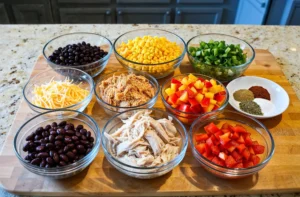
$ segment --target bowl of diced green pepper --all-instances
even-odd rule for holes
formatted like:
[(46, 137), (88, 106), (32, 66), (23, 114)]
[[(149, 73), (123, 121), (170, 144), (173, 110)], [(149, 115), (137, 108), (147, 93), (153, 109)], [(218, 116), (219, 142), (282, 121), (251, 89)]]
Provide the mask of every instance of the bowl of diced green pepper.
[(193, 37), (187, 43), (188, 57), (194, 69), (198, 73), (203, 74), (217, 79), (222, 82), (228, 82), (242, 75), (249, 66), (253, 60), (255, 56), (255, 52), (252, 46), (245, 41), (235, 37), (229, 35), (221, 34), (204, 34)]

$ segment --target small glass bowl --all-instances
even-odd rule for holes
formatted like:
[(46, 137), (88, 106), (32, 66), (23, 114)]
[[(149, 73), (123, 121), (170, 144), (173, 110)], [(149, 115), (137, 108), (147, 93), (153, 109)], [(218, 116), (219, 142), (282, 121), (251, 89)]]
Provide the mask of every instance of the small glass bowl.
[(101, 138), (103, 150), (107, 160), (108, 160), (111, 165), (121, 172), (129, 176), (140, 179), (149, 179), (158, 177), (163, 175), (169, 172), (179, 164), (183, 159), (185, 155), (187, 149), (188, 143), (188, 135), (184, 126), (179, 120), (172, 115), (168, 113), (158, 109), (152, 108), (153, 109), (148, 109), (142, 108), (144, 109), (135, 109), (128, 111), (124, 112), (113, 117), (107, 122), (103, 129), (103, 133), (113, 133), (116, 129), (120, 127), (124, 124), (122, 121), (123, 114), (134, 114), (142, 110), (150, 110), (153, 112), (149, 115), (155, 119), (168, 118), (169, 116), (173, 118), (173, 122), (182, 140), (181, 148), (180, 149), (180, 153), (172, 160), (167, 163), (154, 167), (143, 167), (131, 166), (120, 161), (112, 155), (109, 151), (109, 140), (105, 137)]
[[(253, 48), (250, 44), (245, 41), (235, 37), (228, 35), (222, 34), (212, 33), (210, 34), (204, 34), (196, 36), (190, 39), (187, 43), (187, 52), (189, 60), (192, 65), (197, 73), (203, 74), (214, 78), (222, 82), (228, 82), (232, 80), (241, 76), (246, 70), (254, 59), (255, 57), (255, 52)], [(245, 63), (240, 65), (231, 67), (227, 67), (215, 65), (209, 65), (202, 62), (193, 57), (189, 51), (190, 46), (199, 47), (199, 44), (201, 41), (208, 42), (211, 40), (216, 41), (224, 41), (228, 44), (232, 44), (236, 45), (239, 44), (242, 50), (247, 53), (247, 58)]]
[[(80, 70), (72, 68), (60, 68), (58, 69), (50, 69), (39, 73), (30, 79), (27, 83), (23, 89), (23, 95), (27, 103), (32, 110), (38, 113), (41, 113), (54, 110), (54, 109), (40, 107), (33, 104), (34, 95), (33, 92), (35, 86), (44, 84), (49, 82), (52, 80), (64, 81), (66, 79), (72, 80), (72, 82), (79, 85), (80, 87), (89, 91), (89, 95), (84, 99), (80, 102), (70, 106), (62, 108), (60, 109), (66, 109), (75, 110), (81, 112), (85, 109), (91, 100), (93, 95), (94, 82), (92, 77), (86, 73)], [(57, 113), (56, 114), (63, 117), (74, 114), (70, 111), (66, 112), (67, 111), (61, 111), (60, 110), (61, 114)]]
[[(182, 80), (183, 78), (188, 76), (191, 73), (187, 73), (185, 74), (177, 75), (172, 77), (165, 81), (165, 82), (161, 87), (161, 92), (160, 90), (161, 98), (165, 107), (169, 112), (173, 114), (183, 123), (187, 125), (191, 125), (195, 119), (196, 119), (201, 115), (204, 113), (183, 112), (171, 106), (166, 100), (167, 95), (165, 91), (166, 89), (170, 87), (171, 81), (173, 78), (178, 80)], [(217, 81), (217, 84), (221, 85), (224, 89), (226, 92), (226, 97), (223, 103), (216, 111), (218, 111), (222, 110), (227, 106), (229, 98), (229, 94), (225, 86), (219, 81), (215, 79), (213, 79)], [(208, 76), (195, 73), (192, 73), (194, 76), (209, 80), (214, 78)]]
[[(273, 138), (269, 130), (261, 123), (255, 119), (238, 112), (231, 111), (227, 110), (221, 111), (216, 111), (204, 114), (194, 121), (190, 128), (189, 134), (192, 152), (197, 161), (201, 164), (202, 167), (214, 175), (226, 179), (235, 179), (244, 177), (249, 176), (255, 174), (265, 167), (272, 157), (274, 153), (275, 146)], [(246, 127), (247, 131), (251, 133), (251, 138), (258, 141), (261, 145), (265, 146), (265, 150), (264, 154), (260, 155), (261, 163), (255, 166), (247, 168), (229, 168), (220, 166), (212, 162), (203, 156), (196, 150), (195, 146), (194, 135), (201, 133), (205, 133), (203, 127), (212, 122), (216, 124), (221, 123), (223, 121), (230, 121), (233, 123), (239, 124)]]
[[(158, 79), (158, 78), (162, 78), (170, 74), (178, 67), (179, 67), (184, 57), (186, 51), (185, 47), (185, 43), (183, 39), (179, 36), (171, 32), (163, 30), (157, 29), (138, 29), (140, 30), (135, 30), (125, 33), (117, 38), (114, 43), (113, 46), (116, 58), (126, 69), (146, 72), (150, 74), (154, 77)], [(168, 61), (166, 62), (155, 64), (146, 64), (132, 61), (125, 58), (117, 52), (117, 49), (122, 42), (128, 43), (127, 42), (137, 37), (149, 36), (148, 35), (152, 36), (165, 37), (166, 37), (166, 39), (170, 41), (175, 42), (180, 46), (182, 52), (180, 56), (173, 60)]]
[[(65, 34), (52, 39), (48, 42), (46, 44), (43, 49), (43, 55), (49, 65), (54, 69), (65, 67), (70, 68), (76, 68), (80, 70), (84, 71), (93, 77), (94, 77), (100, 74), (106, 66), (111, 55), (112, 51), (112, 44), (110, 40), (103, 36), (96, 34), (92, 33), (79, 32), (75, 33)], [(71, 66), (69, 66), (59, 65), (50, 61), (49, 56), (52, 55), (55, 50), (56, 50), (60, 47), (64, 47), (70, 44), (74, 44), (81, 43), (84, 41), (87, 43), (89, 43), (93, 46), (98, 46), (109, 54), (100, 59), (91, 63), (83, 65)]]
[[(140, 108), (150, 108), (154, 106), (157, 100), (157, 99), (159, 92), (160, 87), (156, 79), (150, 75), (146, 73), (142, 72), (130, 71), (116, 71), (118, 72), (114, 72), (101, 76), (97, 82), (94, 88), (94, 91), (98, 102), (100, 106), (102, 106), (105, 111), (108, 115), (113, 116), (122, 112), (133, 109)], [(102, 99), (100, 93), (99, 86), (101, 82), (113, 76), (118, 76), (122, 74), (126, 74), (124, 75), (133, 74), (143, 76), (148, 79), (150, 83), (153, 87), (155, 92), (154, 97), (152, 98), (147, 102), (143, 104), (137, 106), (129, 107), (124, 107), (114, 106), (110, 104), (109, 104)]]
[[(101, 133), (99, 128), (96, 122), (89, 116), (83, 113), (77, 111), (69, 110), (62, 110), (68, 113), (72, 112), (77, 114), (77, 116), (72, 118), (68, 117), (60, 117), (56, 114), (61, 114), (61, 110), (54, 110), (37, 115), (25, 122), (19, 129), (16, 134), (14, 138), (14, 150), (17, 157), (22, 165), (29, 171), (38, 175), (45, 176), (51, 178), (60, 179), (65, 178), (76, 175), (87, 167), (94, 159), (97, 155), (101, 145), (100, 141), (101, 137)], [(66, 121), (75, 125), (75, 126), (80, 124), (84, 126), (84, 128), (91, 132), (91, 136), (95, 138), (94, 146), (90, 152), (84, 157), (76, 162), (62, 167), (52, 168), (44, 168), (31, 164), (23, 158), (28, 154), (22, 150), (22, 149), (26, 142), (26, 137), (39, 127), (44, 127), (48, 124), (54, 122), (58, 123), (62, 121)]]

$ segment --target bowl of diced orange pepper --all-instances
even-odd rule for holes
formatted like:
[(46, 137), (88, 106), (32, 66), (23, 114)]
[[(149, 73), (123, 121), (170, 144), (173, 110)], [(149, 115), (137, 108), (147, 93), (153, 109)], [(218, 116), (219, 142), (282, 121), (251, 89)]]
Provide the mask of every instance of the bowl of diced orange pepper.
[(182, 123), (189, 125), (193, 123), (193, 121), (201, 115), (213, 111), (218, 111), (224, 109), (228, 103), (228, 91), (222, 83), (217, 80), (207, 76), (199, 74), (193, 73), (186, 73), (188, 74), (183, 74), (172, 77), (163, 84), (161, 88), (161, 97), (165, 106), (167, 110), (174, 114)]
[(118, 37), (115, 41), (113, 45), (115, 55), (117, 59), (124, 67), (128, 69), (137, 71), (146, 72), (150, 74), (156, 78), (162, 78), (170, 74), (179, 66), (183, 59), (186, 51), (185, 44), (184, 40), (179, 36), (173, 33), (164, 30), (156, 29), (141, 29), (128, 32)]

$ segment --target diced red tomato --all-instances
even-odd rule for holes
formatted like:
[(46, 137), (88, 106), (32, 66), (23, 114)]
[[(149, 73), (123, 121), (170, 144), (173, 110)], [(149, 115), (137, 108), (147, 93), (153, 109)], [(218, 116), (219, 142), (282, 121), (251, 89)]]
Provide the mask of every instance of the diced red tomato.
[(205, 97), (205, 98), (202, 99), (201, 103), (200, 103), (202, 107), (208, 107), (210, 103), (210, 99)]
[(229, 133), (227, 132), (231, 133), (232, 132), (228, 129), (221, 129), (223, 133)]
[(256, 155), (257, 154), (263, 154), (264, 152), (265, 147), (261, 145), (253, 145), (252, 147)]
[(228, 129), (229, 128), (229, 124), (228, 123), (224, 123), (221, 128), (222, 129)]
[(242, 153), (246, 147), (245, 144), (239, 144), (236, 148), (238, 149), (239, 153)]
[(206, 148), (205, 143), (200, 143), (195, 146), (195, 147), (199, 153), (203, 154), (206, 150)]
[(230, 143), (230, 142), (226, 144), (225, 143), (224, 148), (230, 152), (234, 151), (236, 147), (234, 146)]
[(171, 81), (171, 83), (180, 84), (181, 84), (181, 81), (178, 80), (174, 78), (172, 78)]
[(241, 133), (247, 133), (247, 131), (244, 127), (240, 125), (236, 125), (236, 126), (232, 128), (234, 132)]
[(207, 133), (211, 133), (212, 134), (216, 133), (220, 131), (218, 127), (212, 122), (211, 123), (205, 126), (204, 129)]
[(219, 140), (220, 139), (219, 136), (225, 134), (221, 131), (217, 131), (219, 132), (214, 133), (215, 137)]
[(248, 148), (245, 148), (242, 153), (242, 156), (247, 160), (249, 160), (250, 156), (250, 152), (249, 152)]
[(178, 110), (184, 112), (191, 112), (190, 105), (186, 104), (180, 104)]
[(211, 110), (214, 111), (216, 110), (220, 108), (219, 107), (218, 105), (214, 105), (214, 108)]
[(172, 105), (176, 104), (177, 101), (179, 97), (175, 94), (173, 94), (169, 96), (167, 102)]
[(213, 155), (209, 154), (206, 152), (205, 152), (201, 155), (203, 156), (209, 160), (211, 161), (214, 157)]
[(223, 135), (219, 136), (220, 140), (220, 142), (223, 146), (224, 145), (230, 141), (230, 136), (229, 138), (230, 134), (231, 133), (224, 133)]
[(222, 103), (225, 99), (226, 95), (223, 95), (219, 93), (221, 92), (217, 93), (214, 95), (214, 100), (215, 100), (220, 103)]
[(219, 156), (219, 158), (225, 161), (227, 159), (228, 155), (223, 152), (220, 152), (218, 156)]
[(218, 156), (220, 152), (220, 150), (218, 146), (213, 146), (215, 145), (211, 146), (212, 155), (213, 154)]
[(208, 88), (212, 87), (212, 85), (210, 81), (204, 81), (205, 87)]
[(258, 141), (252, 141), (252, 145), (259, 145)]
[(209, 138), (208, 134), (196, 134), (195, 137), (196, 142), (201, 142), (207, 140)]
[(232, 145), (235, 147), (239, 146), (240, 144), (236, 141), (235, 140), (231, 140), (230, 143)]
[(233, 151), (231, 154), (234, 159), (238, 162), (242, 161), (242, 157), (237, 151)]
[(254, 165), (256, 165), (260, 163), (260, 157), (256, 155), (251, 155), (250, 161), (251, 160), (252, 161)]
[(216, 164), (220, 166), (225, 166), (225, 162), (220, 159), (216, 156), (211, 160), (211, 161)]
[(210, 147), (214, 145), (214, 143), (211, 137), (209, 137), (206, 141), (206, 145), (207, 143)]
[(240, 136), (237, 140), (237, 142), (241, 144), (245, 144), (244, 138), (243, 138), (241, 134)]
[(233, 167), (236, 168), (243, 168), (244, 167), (242, 162), (238, 163)]
[(191, 106), (191, 107), (199, 105), (198, 101), (197, 100), (193, 98), (189, 98), (188, 100)]
[(231, 155), (227, 157), (225, 161), (225, 163), (226, 167), (231, 168), (233, 168), (237, 163), (235, 159), (234, 159)]
[(236, 140), (239, 139), (240, 136), (239, 135), (237, 132), (233, 132), (232, 136), (231, 137), (231, 138)]
[(255, 155), (255, 153), (252, 147), (253, 146), (249, 146), (248, 149), (250, 153), (250, 154)]
[(247, 168), (255, 166), (253, 165), (255, 164), (251, 161), (247, 161), (249, 162), (244, 162), (244, 168)]
[(251, 146), (252, 145), (252, 141), (250, 135), (250, 134), (249, 135), (248, 133), (243, 135), (244, 137), (244, 139), (246, 146)]

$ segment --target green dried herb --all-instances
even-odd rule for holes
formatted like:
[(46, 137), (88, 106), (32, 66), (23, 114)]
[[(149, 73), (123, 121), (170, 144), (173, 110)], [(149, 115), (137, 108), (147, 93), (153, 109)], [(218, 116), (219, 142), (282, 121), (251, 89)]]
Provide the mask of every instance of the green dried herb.
[(253, 101), (243, 101), (245, 102), (241, 102), (239, 105), (239, 106), (241, 110), (250, 114), (257, 115), (263, 115), (263, 114), (259, 105)]
[(254, 95), (252, 91), (245, 89), (242, 89), (235, 91), (233, 94), (234, 99), (237, 101), (241, 102), (246, 101), (250, 101), (254, 99)]

